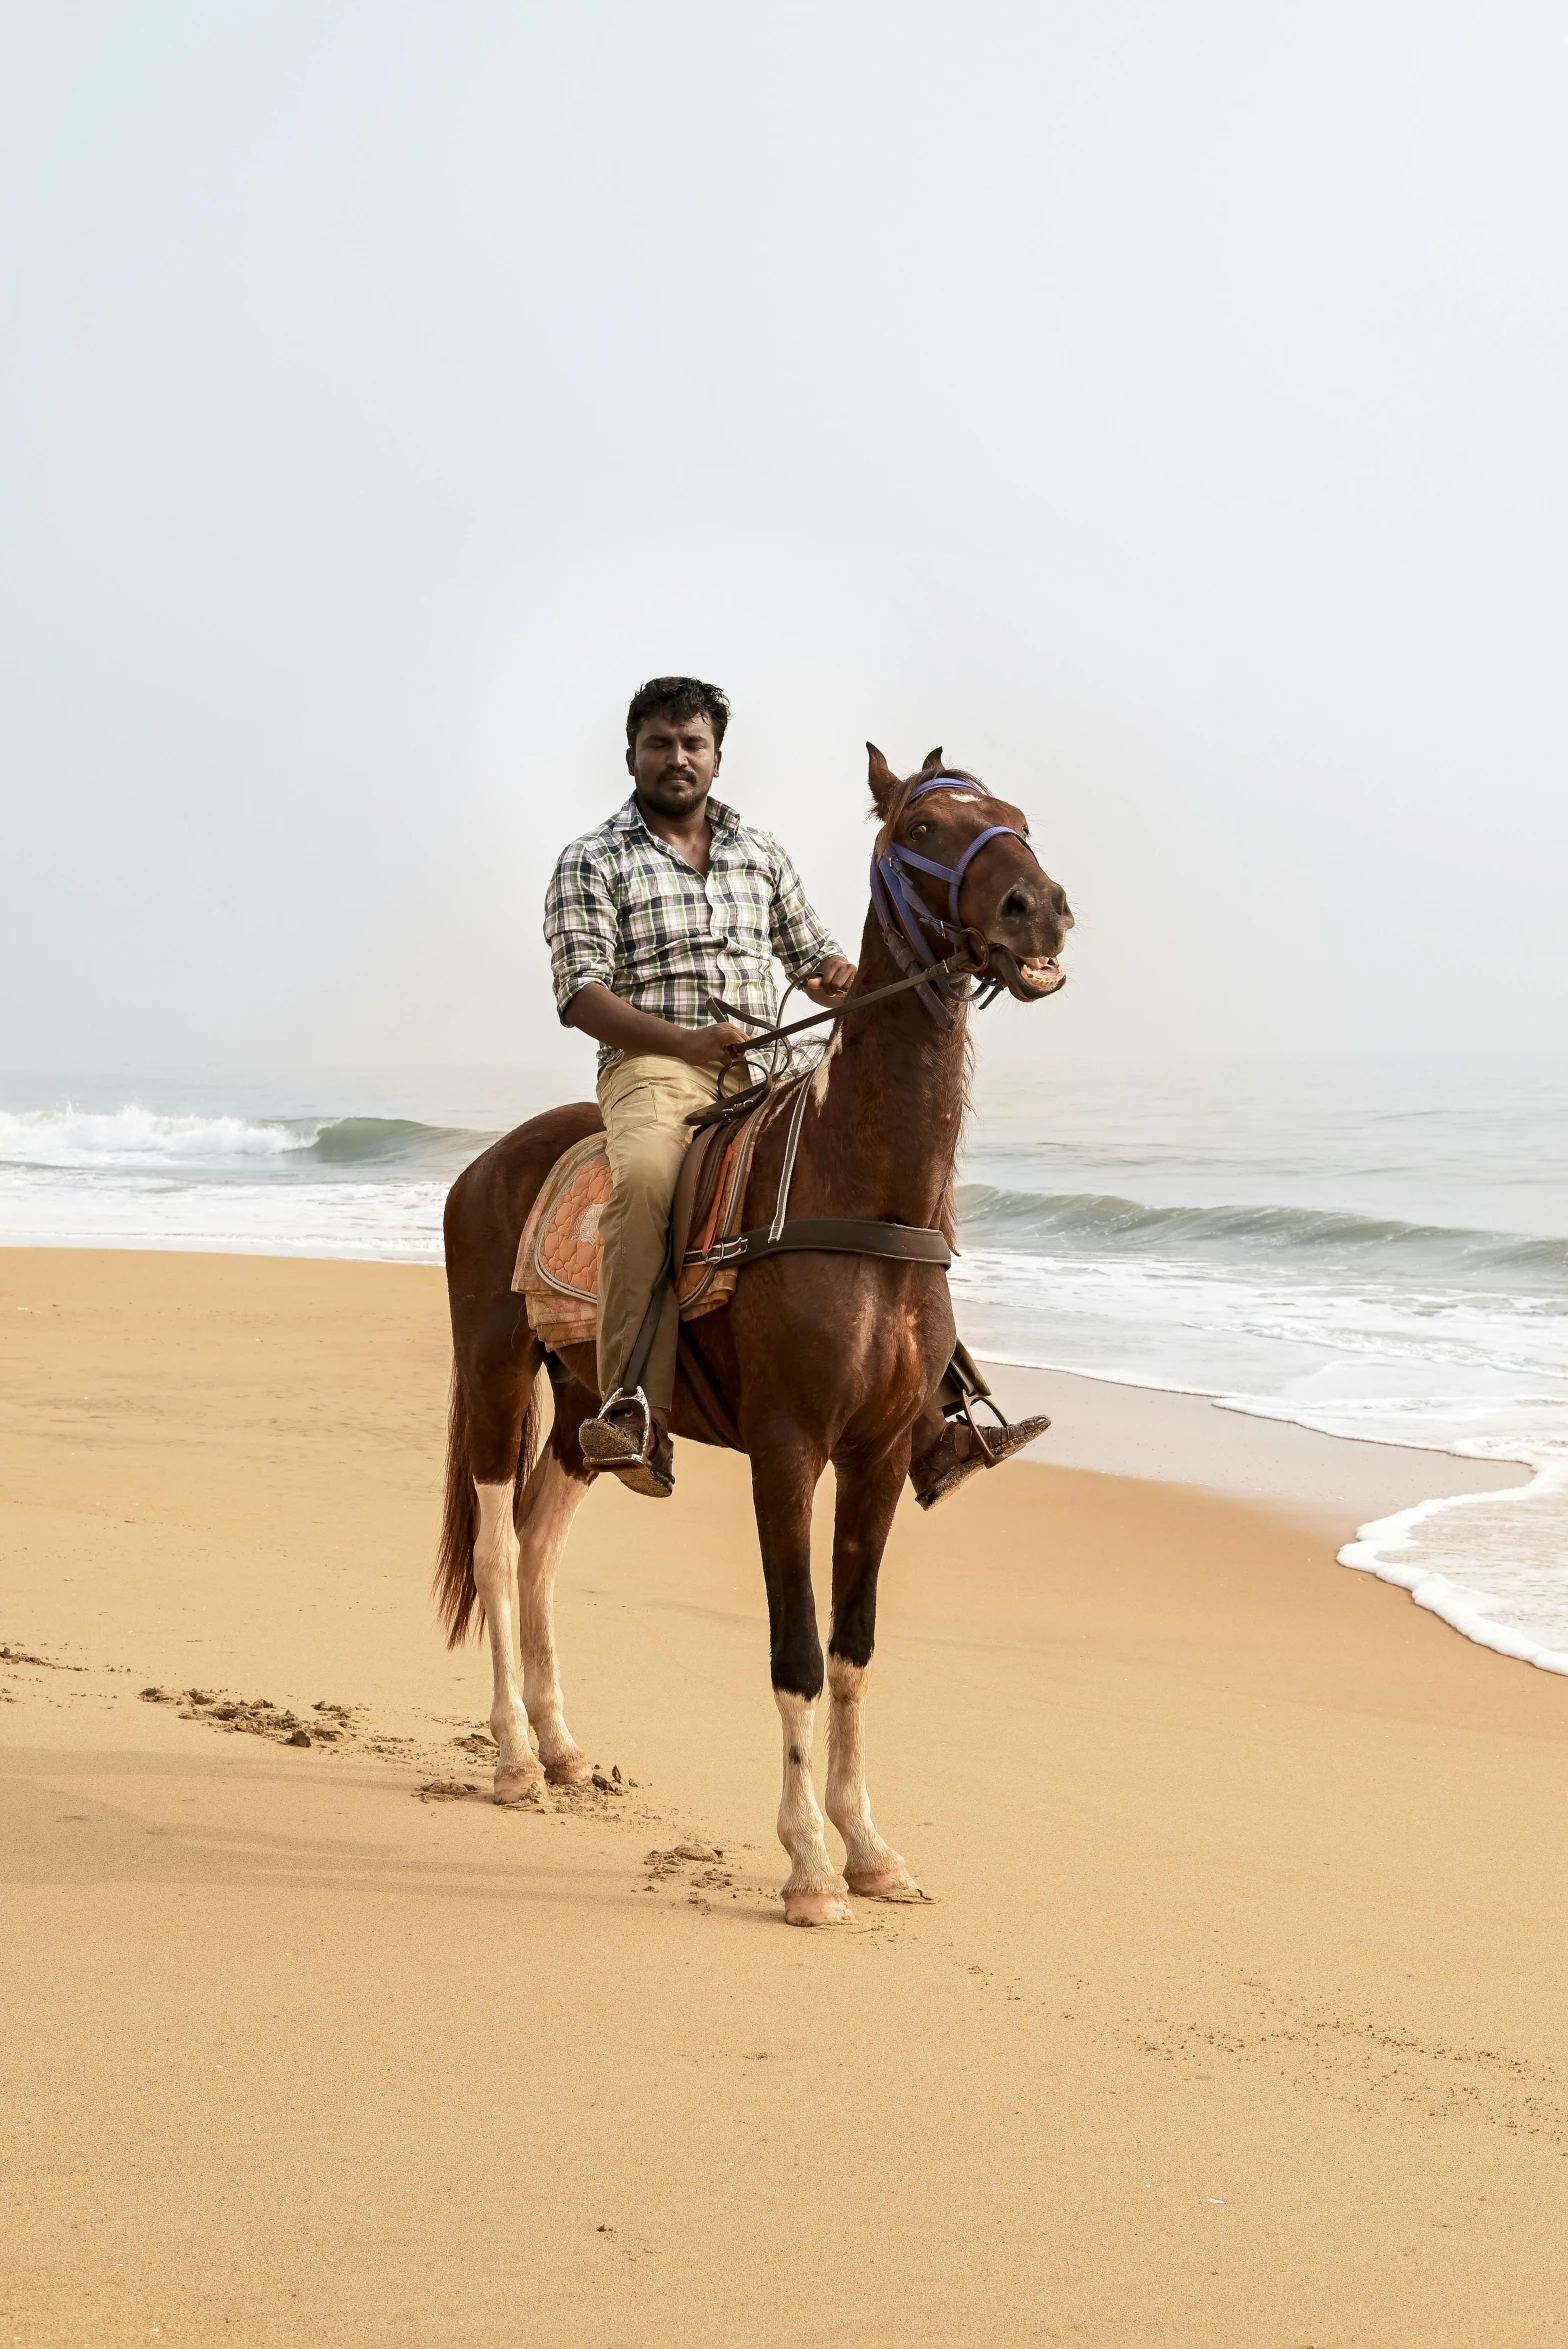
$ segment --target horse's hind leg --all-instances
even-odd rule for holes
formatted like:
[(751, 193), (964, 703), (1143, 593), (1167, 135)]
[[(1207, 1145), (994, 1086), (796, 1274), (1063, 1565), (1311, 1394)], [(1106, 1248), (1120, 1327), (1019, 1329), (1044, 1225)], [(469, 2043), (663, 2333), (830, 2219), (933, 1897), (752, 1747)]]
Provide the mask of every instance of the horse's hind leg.
[(850, 1891), (861, 1897), (917, 1901), (924, 1896), (903, 1858), (885, 1842), (873, 1823), (865, 1777), (862, 1707), (874, 1643), (876, 1590), (880, 1561), (908, 1463), (884, 1459), (871, 1464), (851, 1460), (839, 1467), (834, 1549), (833, 1624), (826, 1667), (830, 1697), (826, 1810), (846, 1845), (845, 1875)]
[(542, 1790), (546, 1776), (529, 1743), (529, 1718), (518, 1676), (517, 1614), (519, 1542), (514, 1526), (515, 1483), (475, 1481), (480, 1515), (473, 1548), (474, 1585), (484, 1616), (493, 1669), (493, 1699), (489, 1722), (498, 1749), (494, 1783), (495, 1800), (505, 1803), (532, 1798)]
[(521, 1649), (525, 1680), (526, 1716), (534, 1731), (546, 1777), (553, 1784), (573, 1784), (589, 1776), (591, 1764), (572, 1737), (565, 1721), (554, 1646), (553, 1595), (555, 1572), (574, 1516), (592, 1480), (580, 1471), (576, 1418), (568, 1420), (558, 1399), (558, 1420), (550, 1441), (525, 1486), (518, 1507), (518, 1587)]

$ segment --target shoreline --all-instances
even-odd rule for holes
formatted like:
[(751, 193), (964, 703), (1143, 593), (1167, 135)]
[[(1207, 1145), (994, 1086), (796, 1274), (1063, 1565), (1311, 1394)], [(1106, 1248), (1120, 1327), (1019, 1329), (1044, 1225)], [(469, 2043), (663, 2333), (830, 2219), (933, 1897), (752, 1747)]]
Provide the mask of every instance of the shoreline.
[(1529, 1487), (1536, 1473), (1528, 1463), (1479, 1459), (1427, 1446), (1400, 1446), (1378, 1438), (1322, 1433), (1289, 1420), (1237, 1409), (1206, 1395), (1074, 1371), (1050, 1369), (976, 1356), (1009, 1417), (1042, 1410), (1052, 1416), (1052, 1429), (1022, 1456), (1105, 1474), (1130, 1475), (1309, 1507), (1346, 1508), (1363, 1520), (1380, 1519), (1423, 1501)]
[(1534, 1500), (1557, 1490), (1557, 1477), (1537, 1466), (1310, 1430), (1293, 1421), (1240, 1410), (1206, 1396), (985, 1359), (981, 1365), (1010, 1417), (1045, 1409), (1054, 1426), (1021, 1457), (1101, 1474), (1139, 1477), (1309, 1511), (1333, 1528), (1335, 1561), (1343, 1569), (1372, 1576), (1402, 1592), (1465, 1640), (1534, 1670), (1568, 1677), (1568, 1652), (1507, 1623), (1490, 1620), (1490, 1600), (1463, 1579), (1401, 1556), (1408, 1536), (1452, 1505), (1509, 1495)]

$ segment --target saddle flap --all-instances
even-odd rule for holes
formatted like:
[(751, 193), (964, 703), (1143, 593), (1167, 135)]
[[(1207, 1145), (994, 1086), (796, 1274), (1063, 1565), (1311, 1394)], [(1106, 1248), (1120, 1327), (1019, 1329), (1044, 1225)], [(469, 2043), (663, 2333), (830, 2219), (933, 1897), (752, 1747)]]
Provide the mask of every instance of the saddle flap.
[[(601, 1220), (611, 1197), (612, 1178), (603, 1131), (587, 1136), (564, 1153), (546, 1177), (520, 1236), (511, 1287), (527, 1299), (529, 1323), (546, 1347), (592, 1342), (597, 1335)], [(730, 1301), (738, 1268), (704, 1260), (716, 1241), (737, 1231), (759, 1118), (755, 1112), (733, 1124), (703, 1129), (695, 1135), (682, 1166), (671, 1214), (677, 1291), (683, 1319), (713, 1311)]]
[(529, 1321), (544, 1344), (559, 1345), (593, 1339), (597, 1318), (600, 1219), (610, 1196), (611, 1178), (603, 1131), (589, 1135), (566, 1151), (547, 1175), (520, 1236), (511, 1287), (528, 1299)]

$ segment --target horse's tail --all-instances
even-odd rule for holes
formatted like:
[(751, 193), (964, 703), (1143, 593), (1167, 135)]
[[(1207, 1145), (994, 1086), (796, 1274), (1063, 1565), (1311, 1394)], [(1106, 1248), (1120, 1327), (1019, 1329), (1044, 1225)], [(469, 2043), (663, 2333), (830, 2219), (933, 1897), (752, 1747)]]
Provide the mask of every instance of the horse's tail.
[(449, 1647), (459, 1646), (473, 1630), (477, 1601), (473, 1572), (473, 1545), (478, 1522), (478, 1500), (469, 1457), (469, 1416), (463, 1381), (454, 1361), (450, 1392), (443, 1515), (434, 1584), (438, 1616), (445, 1630)]
[[(478, 1498), (470, 1463), (468, 1406), (463, 1380), (454, 1361), (450, 1395), (443, 1517), (433, 1586), (438, 1616), (446, 1632), (448, 1646), (455, 1648), (480, 1629), (482, 1621), (473, 1574), (473, 1546), (478, 1524)], [(520, 1499), (534, 1462), (538, 1421), (537, 1383), (531, 1380), (520, 1430), (518, 1461), (514, 1476), (514, 1495)]]

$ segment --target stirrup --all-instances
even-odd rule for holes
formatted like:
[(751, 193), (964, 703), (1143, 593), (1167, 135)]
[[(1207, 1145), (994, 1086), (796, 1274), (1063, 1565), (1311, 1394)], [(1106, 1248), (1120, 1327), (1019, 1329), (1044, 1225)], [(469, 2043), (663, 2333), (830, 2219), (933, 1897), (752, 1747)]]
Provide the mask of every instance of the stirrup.
[[(651, 1411), (644, 1388), (639, 1386), (629, 1394), (619, 1386), (603, 1401), (597, 1414), (583, 1423), (578, 1438), (585, 1457), (596, 1464), (613, 1465), (617, 1458), (625, 1462), (647, 1461), (653, 1452), (655, 1440)], [(641, 1432), (634, 1452), (614, 1452), (608, 1447), (598, 1456), (588, 1440), (590, 1429), (600, 1427), (611, 1433), (610, 1414), (627, 1403), (640, 1407), (642, 1419)]]
[[(998, 1433), (1004, 1440), (1011, 1424), (991, 1395), (973, 1394), (966, 1389), (961, 1396), (962, 1415), (974, 1437), (986, 1467), (993, 1467), (1006, 1453), (993, 1451), (993, 1443)], [(992, 1431), (992, 1440), (988, 1440), (987, 1434), (975, 1419), (973, 1405), (977, 1401), (984, 1403), (997, 1422), (997, 1430)], [(956, 1423), (958, 1413), (944, 1413), (945, 1417)]]
[[(640, 1386), (629, 1395), (619, 1388), (601, 1407), (599, 1417), (582, 1422), (578, 1441), (590, 1473), (614, 1475), (627, 1489), (646, 1496), (668, 1498), (674, 1490), (672, 1452), (653, 1417), (644, 1391)], [(608, 1412), (625, 1403), (641, 1407), (642, 1429), (639, 1440), (631, 1429), (624, 1429), (605, 1419)]]
[[(974, 1422), (968, 1410), (966, 1396), (963, 1418), (967, 1419), (977, 1441), (968, 1458), (955, 1462), (930, 1485), (915, 1492), (916, 1503), (926, 1511), (955, 1491), (975, 1473), (1002, 1464), (1043, 1434), (1051, 1424), (1049, 1417), (1039, 1414), (1011, 1423), (993, 1403), (992, 1407), (999, 1424), (986, 1435)], [(959, 1413), (944, 1415), (947, 1425), (956, 1427), (961, 1422)]]

